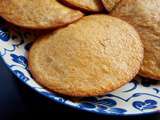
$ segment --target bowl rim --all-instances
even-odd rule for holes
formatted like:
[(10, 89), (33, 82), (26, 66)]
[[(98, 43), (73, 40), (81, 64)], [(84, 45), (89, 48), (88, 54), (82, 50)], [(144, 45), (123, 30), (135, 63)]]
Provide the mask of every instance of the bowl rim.
[(8, 64), (4, 58), (2, 57), (4, 56), (0, 56), (1, 57), (3, 62), (7, 67), (9, 70), (10, 71), (15, 75), (18, 79), (19, 80), (25, 85), (26, 85), (33, 90), (39, 94), (54, 102), (56, 102), (62, 105), (65, 105), (71, 108), (74, 108), (76, 110), (84, 111), (97, 114), (100, 115), (102, 115), (107, 116), (105, 115), (112, 116), (121, 116), (119, 117), (127, 116), (131, 116), (144, 115), (159, 114), (160, 114), (160, 110), (156, 110), (151, 112), (146, 112), (131, 114), (122, 114), (108, 113), (107, 112), (105, 113), (100, 112), (96, 111), (89, 110), (87, 109), (77, 107), (79, 106), (74, 106), (70, 104), (66, 103), (63, 102), (56, 99), (54, 99), (43, 93), (32, 87), (28, 84), (21, 79), (23, 78), (20, 78), (14, 73), (12, 69), (11, 70)]

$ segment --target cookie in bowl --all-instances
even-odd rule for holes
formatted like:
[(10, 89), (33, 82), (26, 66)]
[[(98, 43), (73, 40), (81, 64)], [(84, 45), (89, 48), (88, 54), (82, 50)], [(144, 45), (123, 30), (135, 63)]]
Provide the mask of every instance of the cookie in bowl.
[(124, 21), (120, 20), (120, 19), (105, 15), (92, 15), (81, 18), (82, 19), (64, 28), (60, 29), (41, 38), (36, 41), (31, 48), (29, 55), (29, 67), (32, 74), (36, 81), (42, 85), (50, 90), (64, 95), (73, 96), (79, 96), (83, 97), (103, 95), (116, 89), (127, 83), (132, 80), (139, 71), (143, 58), (143, 46), (140, 39), (138, 34), (134, 28), (130, 25)]
[(74, 10), (64, 6), (55, 0), (45, 0), (45, 3), (44, 0), (0, 0), (0, 16), (7, 20), (8, 21), (16, 25), (28, 28), (37, 29), (58, 28), (57, 27), (63, 26), (79, 19), (83, 16), (83, 13), (77, 10)]
[(103, 11), (104, 8), (100, 0), (58, 0), (63, 3), (64, 3), (64, 4), (74, 8), (78, 8), (80, 10), (88, 12), (99, 12)]
[(121, 0), (121, 1), (117, 7), (112, 11), (111, 15), (122, 19), (126, 21), (135, 27), (139, 34), (141, 38), (144, 45), (144, 60), (140, 71), (140, 75), (153, 79), (158, 80), (160, 80), (160, 1), (158, 0)]

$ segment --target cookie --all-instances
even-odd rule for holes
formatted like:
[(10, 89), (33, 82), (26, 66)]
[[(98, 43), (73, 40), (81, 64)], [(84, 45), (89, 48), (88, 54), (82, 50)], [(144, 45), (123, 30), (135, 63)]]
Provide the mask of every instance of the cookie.
[(102, 0), (102, 2), (107, 11), (110, 11), (108, 12), (112, 11), (112, 9), (121, 1), (119, 0)]
[(52, 91), (62, 94), (70, 96), (82, 96), (82, 97), (103, 95), (118, 88), (127, 83), (138, 73), (143, 57), (143, 47), (140, 39), (138, 34), (132, 26), (125, 22), (119, 19), (105, 15), (91, 15), (83, 18), (77, 22), (70, 25), (55, 32), (49, 34), (41, 38), (34, 43), (29, 53), (29, 67), (33, 76), (37, 82), (44, 86)]
[(8, 21), (19, 26), (27, 27), (28, 28), (39, 29), (54, 28), (66, 25), (67, 24), (71, 23), (76, 20), (77, 20), (83, 16), (83, 15), (84, 14), (77, 10), (74, 10), (62, 5), (58, 2), (55, 0), (13, 0), (0, 0), (0, 16), (1, 16)]
[(81, 10), (89, 12), (99, 12), (103, 10), (103, 6), (100, 0), (59, 0), (62, 2), (66, 4), (75, 8), (79, 8)]
[(127, 21), (135, 27), (139, 33), (141, 38), (144, 45), (144, 59), (143, 64), (140, 71), (140, 75), (154, 79), (160, 80), (160, 1), (158, 0), (122, 0), (115, 10), (112, 11), (111, 15), (114, 16), (115, 16)]

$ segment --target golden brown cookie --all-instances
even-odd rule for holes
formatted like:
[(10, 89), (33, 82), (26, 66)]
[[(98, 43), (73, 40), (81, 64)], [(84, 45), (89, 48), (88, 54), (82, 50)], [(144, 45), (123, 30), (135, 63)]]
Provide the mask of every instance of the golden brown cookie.
[(91, 12), (99, 12), (103, 10), (103, 6), (100, 0), (59, 0), (62, 2), (72, 6), (76, 8), (80, 8), (78, 9), (83, 10)]
[(53, 28), (63, 26), (76, 20), (82, 17), (84, 15), (79, 11), (75, 10), (65, 7), (55, 0), (0, 0), (0, 16), (1, 16), (8, 21), (14, 24), (25, 27), (29, 28), (40, 29)]
[(137, 33), (134, 28), (125, 22), (119, 19), (105, 15), (92, 15), (83, 18), (79, 21), (68, 26), (68, 27), (61, 29), (46, 36), (40, 39), (34, 43), (29, 53), (29, 65), (31, 72), (38, 83), (53, 91), (66, 95), (73, 96), (93, 96), (102, 95), (106, 93), (114, 90), (120, 87), (128, 82), (138, 73), (143, 57), (143, 49), (141, 41)]
[(112, 13), (112, 15), (120, 18), (127, 21), (131, 24), (137, 29), (139, 33), (141, 38), (144, 45), (144, 59), (143, 64), (141, 68), (140, 75), (154, 79), (156, 79), (160, 80), (160, 0), (122, 0), (120, 3)]
[(121, 1), (119, 0), (102, 0), (102, 2), (107, 11), (110, 11), (108, 12), (112, 11), (112, 9)]

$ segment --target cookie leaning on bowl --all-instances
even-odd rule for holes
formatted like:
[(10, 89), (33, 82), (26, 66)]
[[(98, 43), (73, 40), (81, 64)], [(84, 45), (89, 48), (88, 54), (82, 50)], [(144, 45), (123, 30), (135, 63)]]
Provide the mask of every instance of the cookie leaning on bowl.
[(104, 7), (103, 6), (100, 0), (59, 0), (59, 1), (64, 3), (66, 5), (73, 6), (71, 7), (78, 8), (80, 10), (81, 10), (89, 12), (98, 12), (102, 11)]
[(111, 15), (122, 19), (125, 20), (134, 26), (137, 30), (138, 31), (144, 45), (144, 59), (143, 64), (140, 71), (140, 75), (154, 79), (160, 80), (160, 0), (121, 0), (121, 1), (117, 7), (112, 11)]
[(105, 94), (118, 88), (132, 80), (138, 72), (143, 58), (143, 49), (141, 41), (138, 34), (132, 26), (125, 22), (119, 19), (105, 15), (90, 15), (92, 16), (87, 16), (76, 22), (68, 26), (57, 31), (47, 35), (41, 38), (34, 43), (29, 53), (29, 67), (33, 76), (37, 82), (49, 89), (55, 92), (66, 95), (73, 96), (96, 96)]
[(71, 23), (76, 20), (77, 20), (83, 16), (83, 13), (79, 12), (81, 11), (71, 9), (65, 6), (64, 6), (55, 0), (45, 0), (45, 3), (44, 0), (0, 0), (0, 16), (7, 20), (8, 21), (19, 26), (27, 27), (28, 28), (41, 29), (54, 28), (66, 25), (67, 24)]

